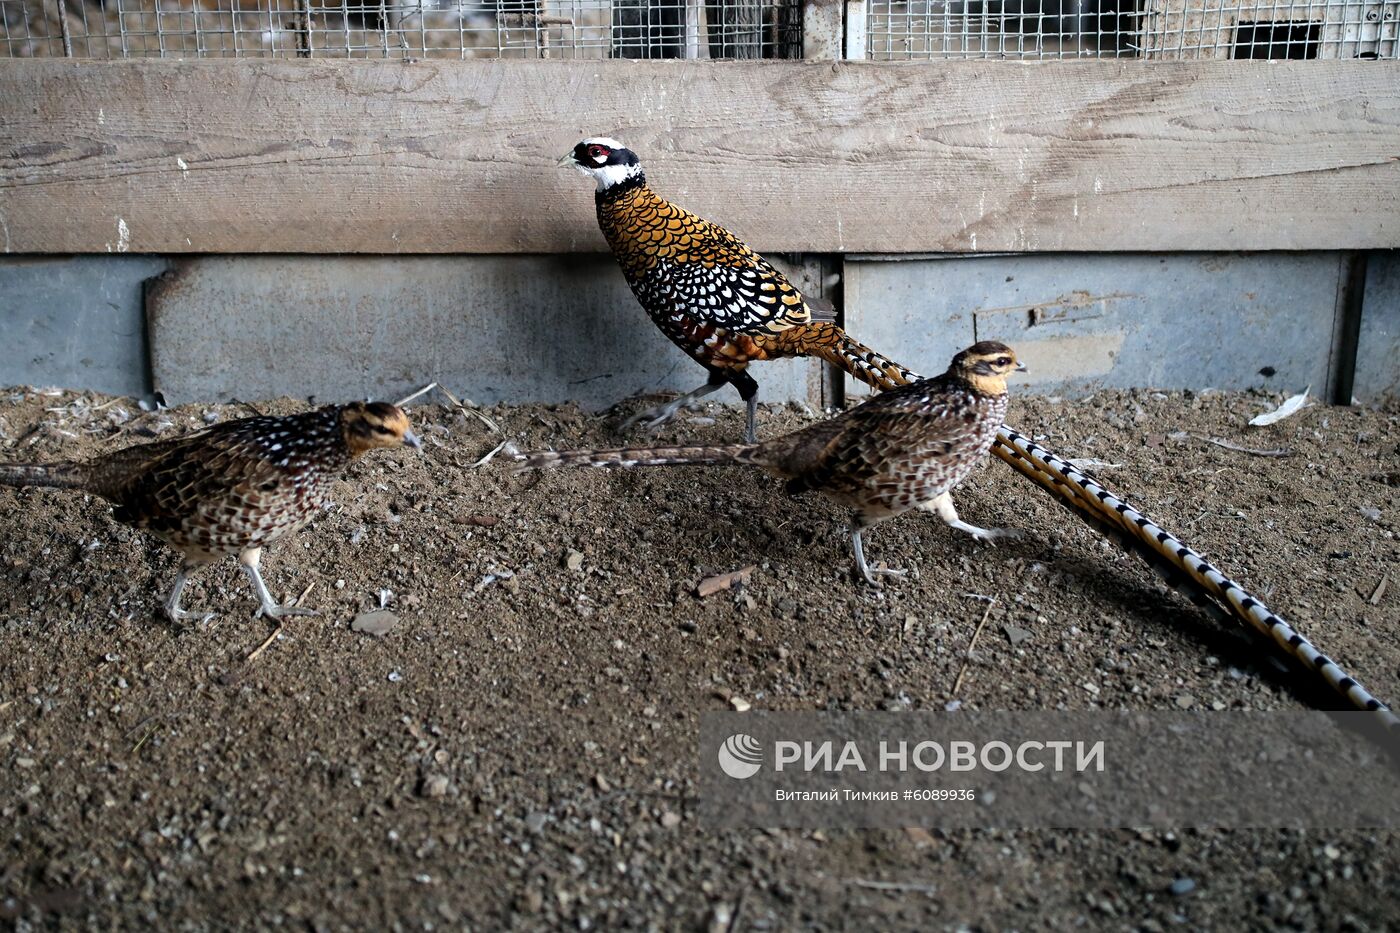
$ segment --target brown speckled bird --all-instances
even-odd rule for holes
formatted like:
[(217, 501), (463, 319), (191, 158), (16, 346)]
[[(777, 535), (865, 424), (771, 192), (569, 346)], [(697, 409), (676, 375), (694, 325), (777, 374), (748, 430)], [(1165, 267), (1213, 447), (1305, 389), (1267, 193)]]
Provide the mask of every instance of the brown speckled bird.
[(1009, 347), (997, 342), (980, 342), (956, 355), (944, 374), (887, 391), (831, 419), (757, 445), (634, 449), (534, 453), (523, 457), (525, 469), (570, 465), (608, 467), (737, 464), (755, 465), (787, 481), (789, 494), (813, 490), (856, 510), (851, 529), (853, 553), (858, 570), (871, 585), (876, 581), (864, 557), (861, 536), (863, 529), (916, 507), (934, 513), (950, 526), (988, 542), (1015, 532), (979, 528), (961, 521), (951, 499), (951, 491), (983, 461), (1002, 423), (1007, 408), (1006, 379), (1011, 372), (1024, 370)]
[(600, 227), (636, 298), (667, 337), (710, 372), (707, 383), (669, 403), (639, 414), (627, 423), (643, 421), (650, 427), (660, 426), (686, 406), (730, 383), (747, 404), (746, 442), (756, 441), (757, 383), (747, 371), (750, 362), (797, 356), (816, 356), (838, 366), (868, 384), (885, 390), (917, 378), (912, 372), (852, 339), (836, 324), (831, 310), (813, 306), (779, 271), (730, 232), (662, 198), (648, 187), (638, 157), (616, 140), (601, 137), (582, 140), (562, 161), (595, 180), (597, 215)]
[(113, 502), (115, 520), (150, 532), (180, 552), (185, 561), (163, 608), (174, 622), (190, 614), (178, 605), (190, 571), (221, 557), (237, 552), (265, 614), (271, 617), (316, 614), (310, 610), (278, 605), (270, 595), (259, 571), (261, 548), (305, 526), (327, 503), (331, 483), (352, 460), (371, 449), (420, 445), (403, 410), (387, 403), (351, 403), (284, 417), (261, 416), (225, 422), (188, 436), (129, 447), (87, 461), (46, 464), (0, 464), (0, 485), (75, 488)]

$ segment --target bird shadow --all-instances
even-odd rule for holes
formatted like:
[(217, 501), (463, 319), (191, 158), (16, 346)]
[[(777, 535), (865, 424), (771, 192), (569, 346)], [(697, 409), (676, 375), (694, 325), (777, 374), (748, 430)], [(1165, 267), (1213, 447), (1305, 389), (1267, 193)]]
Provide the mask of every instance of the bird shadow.
[[(1082, 591), (1091, 592), (1129, 617), (1141, 619), (1143, 627), (1184, 636), (1230, 667), (1258, 677), (1260, 681), (1312, 708), (1330, 711), (1355, 710), (1338, 694), (1326, 686), (1319, 675), (1290, 656), (1282, 653), (1274, 643), (1225, 610), (1220, 618), (1204, 606), (1198, 606), (1161, 580), (1160, 588), (1127, 576), (1099, 563), (1081, 556), (1065, 557), (1063, 551), (1056, 562), (1058, 570), (1080, 581)], [(1142, 570), (1156, 578), (1155, 571), (1133, 558)]]

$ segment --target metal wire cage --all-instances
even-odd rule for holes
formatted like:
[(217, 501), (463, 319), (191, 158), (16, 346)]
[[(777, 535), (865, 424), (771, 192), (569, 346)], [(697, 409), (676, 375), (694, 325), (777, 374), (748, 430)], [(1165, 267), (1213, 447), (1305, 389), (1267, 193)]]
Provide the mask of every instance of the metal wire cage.
[[(737, 59), (802, 57), (801, 0), (353, 0), (0, 0), (0, 57), (68, 56), (86, 58), (172, 57), (635, 58)], [(876, 60), (1117, 58), (1218, 59), (1400, 58), (1400, 0), (868, 0), (846, 6), (847, 48), (863, 48), (866, 56)]]
[(867, 56), (878, 60), (985, 59), (1042, 59), (1144, 57), (1158, 59), (1227, 59), (1400, 58), (1396, 37), (1400, 0), (868, 0), (865, 28)]
[(1149, 0), (1142, 41), (1146, 57), (1168, 59), (1400, 59), (1400, 0), (1361, 2), (1355, 0), (1178, 0)]
[(867, 49), (870, 58), (880, 60), (981, 59), (1050, 59), (1091, 57), (1136, 57), (1140, 54), (1139, 34), (1141, 17), (1130, 0), (1026, 0), (869, 0)]
[(55, 0), (0, 0), (0, 19), (4, 26), (0, 57), (72, 57), (102, 59), (138, 57), (567, 58), (780, 58), (801, 56), (800, 0), (393, 0)]

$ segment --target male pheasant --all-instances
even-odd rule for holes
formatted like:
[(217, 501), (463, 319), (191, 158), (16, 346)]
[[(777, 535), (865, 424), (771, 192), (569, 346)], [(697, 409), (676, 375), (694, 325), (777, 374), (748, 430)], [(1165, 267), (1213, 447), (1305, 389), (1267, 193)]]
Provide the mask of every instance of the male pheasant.
[(797, 356), (815, 356), (837, 365), (862, 382), (887, 390), (916, 378), (912, 372), (847, 336), (830, 311), (813, 305), (779, 271), (730, 232), (662, 198), (649, 188), (637, 156), (613, 138), (585, 138), (560, 161), (595, 179), (597, 217), (603, 233), (635, 296), (665, 335), (710, 372), (707, 383), (667, 404), (644, 412), (629, 421), (659, 427), (687, 405), (731, 383), (747, 404), (746, 442), (756, 442), (757, 383), (747, 371), (751, 362)]
[(833, 418), (763, 443), (715, 447), (655, 448), (534, 453), (524, 456), (524, 469), (567, 465), (609, 467), (734, 464), (755, 465), (787, 481), (789, 494), (813, 490), (856, 510), (850, 534), (856, 567), (867, 581), (875, 585), (874, 573), (864, 558), (861, 534), (865, 528), (914, 508), (935, 512), (947, 524), (986, 542), (1013, 533), (997, 529), (983, 529), (961, 521), (949, 494), (986, 458), (1007, 409), (1006, 378), (1013, 371), (1024, 371), (1009, 346), (987, 340), (956, 354), (945, 374), (889, 390)]
[(180, 552), (185, 560), (163, 608), (174, 622), (190, 614), (178, 605), (190, 571), (223, 556), (237, 552), (265, 615), (272, 617), (315, 614), (308, 610), (278, 605), (270, 595), (259, 571), (261, 548), (303, 527), (326, 505), (332, 480), (355, 458), (371, 449), (420, 445), (403, 410), (386, 403), (351, 403), (284, 417), (257, 417), (228, 421), (185, 437), (128, 447), (84, 462), (41, 464), (0, 464), (0, 485), (74, 488), (100, 496), (114, 504), (114, 519), (150, 532)]

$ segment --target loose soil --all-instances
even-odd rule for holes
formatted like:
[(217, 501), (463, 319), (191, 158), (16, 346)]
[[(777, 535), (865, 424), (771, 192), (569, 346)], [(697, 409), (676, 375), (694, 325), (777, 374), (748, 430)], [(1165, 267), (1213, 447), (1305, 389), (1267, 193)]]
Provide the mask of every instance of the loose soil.
[[(199, 574), (185, 603), (217, 614), (208, 623), (171, 626), (158, 613), (178, 560), (154, 540), (111, 522), (106, 504), (68, 491), (0, 489), (0, 916), (23, 927), (163, 927), (710, 929), (768, 929), (1233, 928), (1271, 926), (1382, 929), (1400, 924), (1400, 850), (1395, 833), (1264, 831), (797, 831), (709, 832), (695, 816), (697, 718), (743, 700), (760, 710), (1130, 708), (1280, 709), (1336, 702), (1279, 667), (1261, 639), (1218, 623), (1160, 585), (1142, 563), (1114, 552), (1004, 465), (991, 461), (955, 497), (966, 521), (1026, 530), (1026, 538), (988, 549), (925, 515), (904, 516), (867, 533), (867, 555), (910, 572), (875, 591), (853, 578), (842, 511), (817, 497), (787, 498), (776, 480), (743, 469), (511, 472), (501, 458), (477, 469), (472, 464), (507, 437), (521, 448), (617, 445), (606, 418), (568, 406), (498, 407), (483, 412), (504, 434), (463, 409), (433, 404), (413, 409), (426, 449), (372, 455), (353, 467), (338, 488), (337, 507), (263, 556), (268, 585), (324, 614), (290, 621), (260, 655), (246, 659), (272, 633), (232, 559)], [(1109, 461), (1099, 473), (1153, 517), (1219, 563), (1382, 698), (1400, 698), (1399, 412), (1314, 406), (1268, 429), (1243, 427), (1278, 396), (1103, 391), (1087, 400), (1016, 398), (1008, 421), (1064, 455)], [(241, 404), (143, 412), (130, 400), (16, 388), (0, 394), (0, 460), (76, 459), (250, 412)], [(660, 432), (658, 440), (732, 441), (742, 433), (739, 412), (716, 406)], [(399, 619), (382, 638), (351, 630), (355, 617), (384, 605)], [(753, 564), (747, 583), (701, 600), (699, 581)], [(763, 413), (763, 432), (790, 430), (816, 415), (778, 407)], [(1214, 446), (1196, 435), (1294, 455), (1266, 458)], [(996, 603), (970, 661), (967, 646), (988, 604)], [(302, 400), (255, 403), (262, 412), (299, 411)], [(1013, 647), (1004, 627), (1032, 633)]]

